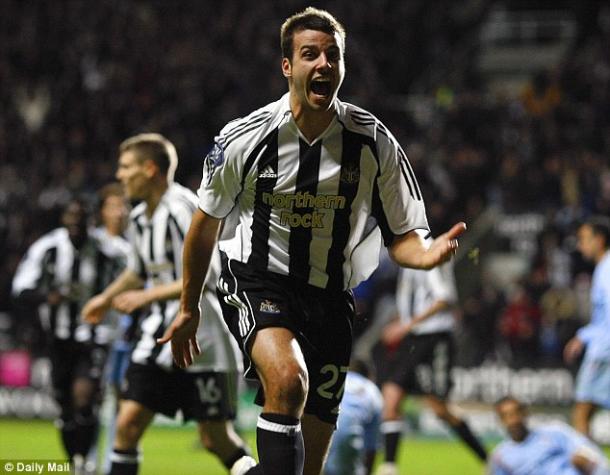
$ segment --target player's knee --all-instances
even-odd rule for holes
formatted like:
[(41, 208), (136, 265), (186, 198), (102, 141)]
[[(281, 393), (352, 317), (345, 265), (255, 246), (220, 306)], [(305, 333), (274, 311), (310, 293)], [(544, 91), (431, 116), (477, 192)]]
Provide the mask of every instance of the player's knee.
[(402, 398), (385, 398), (383, 408), (382, 414), (384, 420), (396, 420), (402, 418), (401, 407)]
[(78, 379), (75, 383), (72, 389), (72, 403), (77, 411), (85, 407), (90, 407), (94, 405), (96, 401), (96, 386), (90, 381), (82, 379)]
[(96, 417), (96, 407), (91, 403), (86, 403), (75, 408), (75, 419), (78, 423), (83, 424), (91, 424), (95, 423)]
[(398, 420), (402, 418), (402, 415), (398, 407), (391, 406), (385, 406), (383, 410), (383, 419), (387, 421), (388, 420)]
[(288, 364), (282, 367), (278, 372), (277, 377), (270, 381), (269, 387), (266, 395), (286, 405), (290, 408), (301, 408), (305, 401), (307, 396), (309, 380), (307, 370), (300, 365), (296, 364)]
[(437, 418), (441, 419), (442, 421), (450, 424), (451, 425), (455, 425), (454, 423), (456, 419), (456, 418), (451, 416), (453, 415), (445, 408), (440, 408), (442, 409), (433, 409)]

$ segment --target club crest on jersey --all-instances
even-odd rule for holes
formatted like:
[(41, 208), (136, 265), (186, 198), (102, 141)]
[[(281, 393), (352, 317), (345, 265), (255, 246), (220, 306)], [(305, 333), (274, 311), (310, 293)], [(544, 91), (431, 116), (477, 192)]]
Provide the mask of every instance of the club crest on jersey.
[(341, 174), (340, 178), (341, 182), (348, 184), (354, 184), (359, 182), (360, 170), (359, 166), (355, 164), (351, 164), (341, 168)]
[(206, 182), (208, 186), (210, 184), (214, 174), (216, 170), (224, 164), (224, 151), (221, 144), (216, 142), (211, 150), (206, 157), (204, 161), (204, 173), (206, 177)]
[(259, 310), (262, 312), (267, 313), (276, 314), (280, 313), (280, 310), (277, 304), (271, 301), (266, 299), (261, 302)]

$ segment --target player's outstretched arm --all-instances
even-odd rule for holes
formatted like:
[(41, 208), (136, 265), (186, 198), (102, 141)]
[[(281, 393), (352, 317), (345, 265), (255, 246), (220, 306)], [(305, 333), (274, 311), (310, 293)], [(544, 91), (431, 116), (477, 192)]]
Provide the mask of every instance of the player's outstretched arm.
[(179, 298), (182, 290), (182, 278), (169, 283), (157, 285), (143, 289), (125, 291), (116, 296), (112, 301), (112, 307), (124, 313), (131, 313), (138, 309), (150, 304), (153, 302), (157, 302)]
[(171, 341), (172, 350), (174, 361), (179, 367), (184, 368), (192, 364), (194, 356), (200, 354), (200, 350), (196, 335), (200, 318), (199, 301), (206, 275), (216, 243), (221, 220), (213, 217), (198, 209), (194, 213), (189, 230), (184, 240), (183, 259), (183, 282), (179, 314), (162, 337), (156, 341), (161, 345)]
[(125, 269), (104, 291), (88, 300), (84, 306), (81, 313), (84, 320), (89, 323), (96, 324), (102, 320), (107, 311), (111, 308), (112, 304), (113, 298), (125, 291), (142, 287), (143, 283), (139, 276), (132, 269)]
[(421, 233), (415, 230), (405, 234), (395, 239), (394, 243), (389, 248), (391, 258), (400, 266), (428, 270), (433, 268), (451, 259), (456, 253), (458, 246), (458, 242), (457, 238), (466, 230), (466, 224), (462, 222), (456, 224), (448, 231), (442, 234), (435, 239), (428, 248)]

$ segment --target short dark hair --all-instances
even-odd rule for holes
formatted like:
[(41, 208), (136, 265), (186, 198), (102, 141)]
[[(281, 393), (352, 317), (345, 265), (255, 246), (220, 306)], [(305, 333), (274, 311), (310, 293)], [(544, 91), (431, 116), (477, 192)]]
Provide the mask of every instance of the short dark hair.
[(98, 207), (101, 208), (109, 197), (116, 196), (120, 197), (125, 198), (125, 193), (123, 187), (120, 183), (115, 182), (109, 183), (98, 190), (97, 194), (98, 202)]
[(166, 175), (169, 182), (173, 181), (174, 174), (178, 161), (176, 149), (170, 141), (160, 134), (154, 133), (142, 133), (129, 138), (123, 141), (118, 148), (121, 154), (129, 150), (133, 150), (140, 154), (140, 159), (148, 159), (153, 161), (159, 167), (160, 171)]
[(328, 12), (323, 10), (312, 7), (308, 7), (303, 11), (293, 15), (285, 20), (281, 28), (281, 44), (282, 56), (291, 60), (293, 53), (293, 37), (295, 32), (306, 30), (314, 30), (321, 31), (330, 35), (338, 33), (342, 41), (342, 49), (345, 50), (345, 40), (346, 34), (343, 25)]
[(519, 400), (513, 396), (508, 395), (501, 398), (494, 403), (494, 408), (497, 412), (499, 410), (500, 406), (507, 402), (513, 402), (517, 404), (520, 409), (525, 409), (525, 405)]
[(610, 247), (610, 220), (604, 216), (596, 215), (597, 216), (592, 216), (582, 223), (582, 225), (590, 226), (592, 231), (594, 235), (601, 236), (604, 238), (605, 246), (606, 248)]

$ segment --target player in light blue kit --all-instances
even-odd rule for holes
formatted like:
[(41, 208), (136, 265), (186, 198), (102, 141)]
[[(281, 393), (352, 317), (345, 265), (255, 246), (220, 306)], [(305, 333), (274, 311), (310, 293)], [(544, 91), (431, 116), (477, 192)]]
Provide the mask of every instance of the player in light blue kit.
[(564, 352), (564, 357), (567, 363), (572, 363), (584, 350), (584, 356), (577, 378), (575, 396), (575, 404), (572, 415), (572, 424), (581, 433), (589, 436), (590, 421), (598, 407), (610, 408), (610, 238), (610, 221), (604, 217), (592, 217), (578, 228), (578, 248), (584, 258), (593, 261), (596, 265), (592, 279), (590, 295), (592, 312), (590, 323), (579, 330), (574, 338), (567, 343)]
[(496, 475), (610, 475), (608, 461), (598, 447), (584, 436), (566, 424), (560, 423), (553, 423), (534, 429), (529, 429), (526, 424), (527, 412), (523, 405), (516, 398), (506, 397), (496, 403), (496, 411), (510, 438), (498, 445), (492, 454), (488, 467), (488, 474)]
[(324, 475), (370, 475), (378, 445), (378, 437), (382, 414), (383, 400), (380, 390), (369, 378), (369, 372), (367, 367), (362, 361), (353, 361), (347, 374), (344, 394), (337, 423), (337, 429), (333, 437), (328, 457), (323, 471)]

